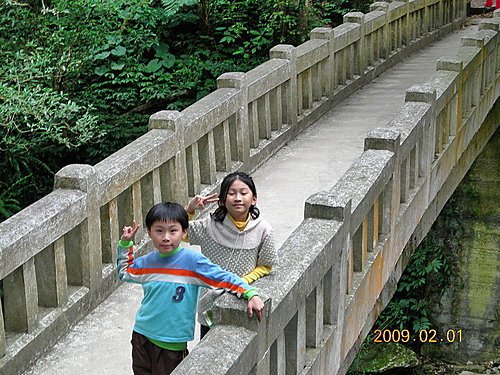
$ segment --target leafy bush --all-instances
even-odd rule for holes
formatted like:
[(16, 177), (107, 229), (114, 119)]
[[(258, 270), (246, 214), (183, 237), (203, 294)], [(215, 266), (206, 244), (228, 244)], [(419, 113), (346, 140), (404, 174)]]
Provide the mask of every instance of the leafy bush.
[(284, 0), (250, 1), (246, 0), (78, 0), (6, 0), (0, 3), (0, 73), (0, 167), (2, 171), (0, 182), (0, 221), (50, 192), (54, 173), (65, 165), (74, 162), (94, 164), (146, 132), (148, 116), (160, 109), (181, 110), (215, 89), (216, 79), (220, 74), (230, 71), (247, 71), (267, 59), (269, 49), (277, 43), (299, 44), (306, 39), (311, 28), (325, 23), (319, 19), (335, 8), (337, 2), (312, 2)]

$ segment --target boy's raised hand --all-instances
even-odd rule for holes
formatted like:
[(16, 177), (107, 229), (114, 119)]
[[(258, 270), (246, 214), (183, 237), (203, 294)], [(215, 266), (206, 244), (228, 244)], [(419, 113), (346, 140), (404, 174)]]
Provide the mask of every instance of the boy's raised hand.
[(193, 214), (197, 209), (199, 210), (204, 209), (206, 205), (218, 201), (218, 195), (219, 194), (215, 193), (206, 196), (196, 195), (188, 204), (185, 208), (185, 209), (188, 214)]
[(122, 233), (121, 240), (126, 241), (133, 241), (134, 237), (140, 226), (139, 223), (138, 225), (134, 219), (132, 226), (125, 226), (123, 229)]
[(264, 304), (260, 297), (258, 296), (254, 296), (248, 301), (247, 308), (247, 314), (249, 318), (252, 318), (254, 311), (259, 321), (263, 320), (264, 314)]

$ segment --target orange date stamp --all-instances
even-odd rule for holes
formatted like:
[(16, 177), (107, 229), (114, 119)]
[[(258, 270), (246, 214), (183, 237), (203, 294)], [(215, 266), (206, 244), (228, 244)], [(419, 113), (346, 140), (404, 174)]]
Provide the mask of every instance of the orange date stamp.
[(400, 342), (401, 343), (415, 342), (420, 343), (457, 343), (462, 342), (462, 329), (448, 329), (441, 337), (435, 329), (421, 330), (413, 332), (407, 329), (385, 329), (383, 330), (377, 329), (373, 331), (373, 336), (372, 341), (375, 343), (390, 343), (388, 342), (396, 343)]

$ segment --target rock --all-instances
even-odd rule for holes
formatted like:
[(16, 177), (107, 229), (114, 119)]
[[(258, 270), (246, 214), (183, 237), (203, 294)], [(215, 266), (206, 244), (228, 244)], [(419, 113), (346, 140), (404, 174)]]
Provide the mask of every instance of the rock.
[[(420, 365), (420, 361), (418, 358), (416, 353), (400, 344), (394, 343), (365, 343), (349, 369), (349, 373), (375, 374), (384, 372), (388, 370), (407, 369), (416, 367)], [(407, 371), (402, 373), (408, 373)]]

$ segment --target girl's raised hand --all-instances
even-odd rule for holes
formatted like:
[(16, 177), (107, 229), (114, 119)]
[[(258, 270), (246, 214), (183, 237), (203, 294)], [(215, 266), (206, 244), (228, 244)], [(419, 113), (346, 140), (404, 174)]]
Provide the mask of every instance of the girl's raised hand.
[(189, 203), (186, 207), (186, 212), (189, 214), (193, 214), (197, 209), (199, 210), (204, 209), (206, 205), (218, 201), (218, 195), (219, 194), (215, 193), (206, 196), (196, 195)]
[(135, 238), (134, 237), (140, 226), (139, 223), (138, 225), (134, 219), (132, 226), (125, 226), (123, 229), (122, 233), (121, 240), (126, 241), (131, 241)]

